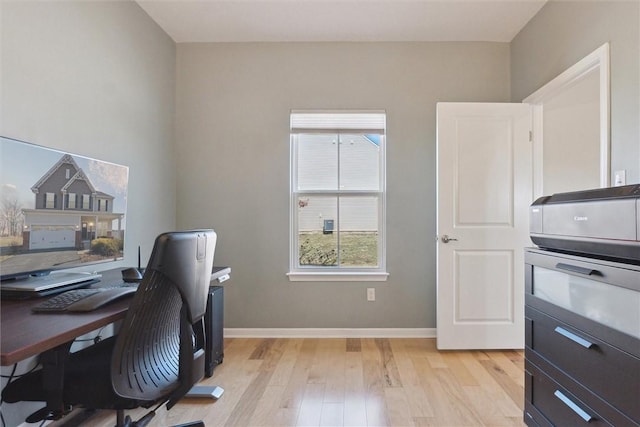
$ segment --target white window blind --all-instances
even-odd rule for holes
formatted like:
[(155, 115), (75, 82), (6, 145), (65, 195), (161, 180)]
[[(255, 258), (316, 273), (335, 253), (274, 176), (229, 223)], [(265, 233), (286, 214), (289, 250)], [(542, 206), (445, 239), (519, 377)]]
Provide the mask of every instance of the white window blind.
[(330, 132), (342, 132), (380, 134), (384, 134), (385, 130), (386, 114), (383, 112), (351, 112), (347, 113), (327, 112), (299, 112), (293, 111), (291, 114), (291, 134), (311, 132), (319, 133)]

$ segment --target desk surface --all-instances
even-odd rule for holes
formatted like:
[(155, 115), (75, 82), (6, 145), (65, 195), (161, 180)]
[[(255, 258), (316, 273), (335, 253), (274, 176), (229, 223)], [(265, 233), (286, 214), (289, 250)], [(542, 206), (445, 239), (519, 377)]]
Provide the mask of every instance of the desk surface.
[[(130, 298), (124, 298), (94, 311), (83, 313), (32, 313), (31, 308), (47, 297), (22, 300), (2, 300), (0, 318), (0, 365), (5, 366), (36, 355), (77, 338), (77, 337), (124, 318), (130, 302)], [(121, 269), (102, 272), (103, 280), (115, 279), (119, 277)]]
[[(23, 300), (2, 300), (0, 312), (0, 365), (7, 366), (54, 348), (78, 337), (124, 318), (128, 309), (131, 296), (116, 301), (94, 311), (82, 313), (40, 313), (36, 314), (31, 311), (32, 307), (43, 300), (39, 298)], [(102, 272), (102, 282), (107, 284), (116, 282), (120, 277), (121, 268)], [(211, 280), (219, 280), (221, 276), (227, 275), (231, 271), (226, 267), (214, 267)]]

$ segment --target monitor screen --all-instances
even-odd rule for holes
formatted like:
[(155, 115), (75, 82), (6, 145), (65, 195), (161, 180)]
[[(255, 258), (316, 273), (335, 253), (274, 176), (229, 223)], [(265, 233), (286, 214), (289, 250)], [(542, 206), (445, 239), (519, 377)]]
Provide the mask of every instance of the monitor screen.
[(90, 264), (115, 261), (123, 258), (124, 252), (125, 219), (128, 179), (128, 167), (60, 151), (5, 137), (0, 137), (0, 276), (2, 280), (45, 274), (53, 270), (64, 269)]

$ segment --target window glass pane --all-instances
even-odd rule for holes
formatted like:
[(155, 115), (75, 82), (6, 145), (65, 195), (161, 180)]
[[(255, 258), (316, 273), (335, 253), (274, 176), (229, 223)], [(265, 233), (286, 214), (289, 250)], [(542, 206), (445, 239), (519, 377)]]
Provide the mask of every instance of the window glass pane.
[(45, 207), (49, 209), (51, 209), (55, 208), (55, 195), (56, 194), (47, 192), (45, 195)]
[(297, 181), (299, 190), (335, 190), (338, 186), (338, 136), (331, 134), (319, 134), (315, 135), (307, 134), (302, 134), (297, 136), (298, 140), (297, 145)]
[(345, 190), (378, 190), (380, 186), (380, 153), (381, 135), (349, 134), (340, 134), (340, 189)]
[(339, 201), (340, 212), (339, 231), (340, 265), (344, 267), (378, 267), (378, 223), (379, 197), (342, 197)]
[(334, 228), (337, 224), (337, 197), (325, 197), (315, 196), (313, 197), (299, 197), (297, 206), (298, 212), (298, 232), (299, 266), (338, 266), (338, 233)]

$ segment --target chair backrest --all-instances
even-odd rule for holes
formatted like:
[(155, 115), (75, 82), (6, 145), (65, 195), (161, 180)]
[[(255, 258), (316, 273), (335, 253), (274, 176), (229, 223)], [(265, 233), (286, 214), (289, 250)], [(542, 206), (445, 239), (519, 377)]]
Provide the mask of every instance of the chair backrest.
[(217, 235), (213, 230), (196, 230), (192, 231), (164, 233), (157, 237), (149, 262), (117, 337), (111, 361), (111, 377), (114, 390), (120, 396), (149, 404), (166, 399), (170, 409), (204, 374), (204, 341), (203, 318), (205, 313)]

